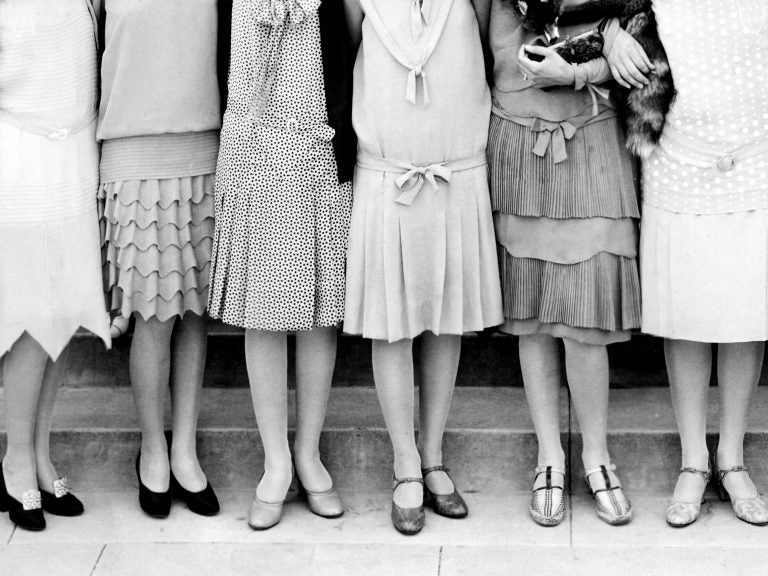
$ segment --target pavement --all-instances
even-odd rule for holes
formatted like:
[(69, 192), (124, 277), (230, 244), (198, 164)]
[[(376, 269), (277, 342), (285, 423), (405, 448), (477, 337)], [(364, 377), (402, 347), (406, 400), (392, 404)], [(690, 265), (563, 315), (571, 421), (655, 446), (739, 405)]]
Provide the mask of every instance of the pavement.
[(419, 535), (407, 537), (396, 532), (389, 523), (389, 492), (344, 492), (346, 514), (332, 521), (312, 515), (302, 501), (288, 500), (281, 523), (267, 531), (253, 531), (247, 526), (246, 517), (252, 491), (219, 492), (223, 510), (210, 519), (192, 514), (183, 504), (175, 503), (170, 517), (161, 521), (147, 517), (139, 510), (135, 490), (118, 492), (89, 492), (80, 494), (87, 507), (85, 516), (72, 519), (47, 516), (48, 528), (36, 534), (13, 527), (6, 515), (0, 515), (0, 575), (13, 576), (55, 574), (59, 576), (236, 576), (245, 575), (294, 576), (303, 575), (438, 576), (560, 574), (572, 576), (612, 574), (634, 576), (689, 574), (698, 576), (721, 575), (765, 575), (768, 570), (768, 527), (754, 527), (736, 519), (728, 503), (708, 501), (698, 522), (686, 529), (670, 529), (662, 519), (667, 500), (659, 495), (631, 494), (636, 514), (632, 524), (611, 528), (596, 517), (590, 496), (576, 493), (570, 498), (568, 515), (559, 527), (545, 528), (535, 525), (527, 515), (528, 493), (465, 493), (471, 512), (466, 520), (449, 520), (428, 512), (425, 529)]

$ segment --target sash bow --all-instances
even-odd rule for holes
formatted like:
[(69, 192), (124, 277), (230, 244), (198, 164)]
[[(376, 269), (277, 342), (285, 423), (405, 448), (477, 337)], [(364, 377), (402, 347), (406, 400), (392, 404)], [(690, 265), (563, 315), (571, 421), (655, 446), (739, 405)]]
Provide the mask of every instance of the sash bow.
[(547, 150), (551, 148), (553, 159), (555, 164), (565, 161), (567, 158), (566, 145), (564, 141), (572, 139), (576, 132), (576, 127), (569, 122), (551, 122), (537, 118), (531, 127), (532, 130), (538, 134), (535, 145), (533, 149), (533, 153), (542, 158), (546, 156)]

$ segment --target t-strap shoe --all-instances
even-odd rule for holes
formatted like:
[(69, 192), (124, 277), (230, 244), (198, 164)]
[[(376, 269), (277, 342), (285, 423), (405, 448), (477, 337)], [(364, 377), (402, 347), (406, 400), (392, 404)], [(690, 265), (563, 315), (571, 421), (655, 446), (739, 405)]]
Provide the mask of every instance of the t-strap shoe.
[(401, 485), (405, 483), (417, 483), (424, 484), (423, 478), (408, 477), (402, 478), (398, 478), (393, 475), (393, 481), (392, 486), (393, 494), (391, 514), (391, 518), (394, 528), (405, 535), (414, 535), (421, 531), (424, 525), (425, 517), (424, 504), (411, 508), (405, 508), (398, 506), (394, 500), (394, 491)]
[(692, 502), (688, 501), (673, 500), (666, 510), (666, 520), (669, 525), (676, 528), (688, 526), (697, 520), (700, 513), (701, 505), (704, 501), (704, 493), (711, 478), (711, 467), (706, 470), (702, 470), (691, 467), (680, 467), (680, 477), (684, 474), (691, 474), (700, 476), (704, 481), (702, 486), (701, 493), (697, 501)]
[[(531, 518), (538, 524), (544, 526), (558, 526), (564, 518), (566, 507), (563, 486), (554, 484), (552, 480), (553, 474), (559, 474), (564, 480), (565, 474), (565, 469), (549, 466), (541, 466), (534, 469), (534, 485), (530, 502), (529, 511)], [(536, 481), (543, 473), (545, 477), (545, 484), (536, 488)]]
[[(620, 484), (613, 485), (609, 472), (616, 469), (614, 464), (599, 466), (585, 471), (585, 479), (594, 499), (598, 517), (610, 525), (617, 526), (627, 524), (632, 518), (631, 502), (624, 492)], [(590, 476), (599, 473), (603, 476), (604, 488), (594, 489), (589, 480)]]
[(732, 498), (724, 485), (724, 480), (727, 475), (733, 473), (743, 473), (748, 474), (748, 469), (744, 466), (736, 466), (726, 469), (719, 469), (715, 460), (715, 467), (717, 471), (717, 485), (719, 496), (722, 501), (726, 501), (730, 500), (733, 509), (737, 517), (743, 521), (751, 524), (760, 526), (768, 524), (768, 504), (763, 496), (757, 490), (754, 497), (748, 498)]
[(424, 481), (424, 505), (430, 508), (439, 515), (449, 518), (459, 519), (464, 518), (468, 515), (468, 508), (463, 498), (458, 491), (452, 479), (448, 474), (449, 470), (442, 465), (438, 465), (431, 467), (422, 469), (422, 478), (426, 480), (427, 475), (434, 472), (442, 472), (446, 474), (454, 487), (453, 493), (444, 495), (432, 492)]

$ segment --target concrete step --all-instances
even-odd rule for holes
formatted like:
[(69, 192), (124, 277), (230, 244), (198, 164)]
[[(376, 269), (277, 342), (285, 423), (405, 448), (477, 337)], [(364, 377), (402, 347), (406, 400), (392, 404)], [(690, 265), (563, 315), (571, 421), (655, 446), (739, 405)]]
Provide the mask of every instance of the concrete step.
[[(457, 384), (461, 386), (522, 386), (516, 338), (491, 331), (479, 334), (471, 334), (464, 337)], [(115, 340), (112, 351), (106, 351), (102, 342), (89, 334), (83, 332), (74, 338), (63, 358), (67, 365), (62, 385), (69, 387), (129, 386), (128, 363), (131, 339), (130, 334)], [(661, 340), (639, 334), (629, 342), (611, 346), (609, 350), (611, 365), (611, 382), (614, 387), (663, 386), (667, 384)], [(247, 387), (248, 383), (243, 347), (243, 331), (211, 321), (209, 330), (208, 349), (205, 382), (206, 387)], [(340, 335), (333, 385), (339, 387), (373, 385), (370, 355), (370, 341), (354, 336)], [(289, 386), (293, 388), (295, 383), (292, 361), (289, 365)], [(295, 344), (292, 336), (289, 340), (289, 356), (292, 358)], [(2, 358), (0, 358), (0, 386), (2, 383)], [(418, 338), (414, 348), (418, 352)]]
[[(536, 441), (522, 388), (466, 387), (457, 388), (444, 442), (444, 460), (463, 492), (528, 492), (536, 458)], [(62, 390), (54, 422), (53, 451), (56, 461), (65, 465), (74, 486), (87, 490), (118, 491), (137, 487), (133, 464), (140, 440), (131, 391), (126, 388), (70, 388)], [(609, 422), (611, 454), (626, 488), (633, 492), (665, 494), (673, 487), (679, 464), (679, 444), (667, 388), (613, 389)], [(391, 448), (374, 390), (367, 387), (333, 388), (322, 443), (323, 458), (341, 490), (387, 491), (391, 478)], [(252, 490), (261, 472), (262, 452), (248, 390), (239, 388), (206, 388), (199, 423), (198, 447), (202, 463), (214, 487), (230, 490)], [(768, 460), (765, 456), (768, 445), (768, 388), (759, 388), (751, 414), (746, 442), (746, 460), (758, 485), (768, 486)], [(586, 493), (579, 457), (581, 440), (576, 420), (564, 389), (561, 400), (561, 425), (563, 445), (572, 456), (571, 492)], [(718, 412), (716, 388), (711, 390), (710, 443), (714, 446)], [(0, 447), (5, 444), (4, 431), (0, 428)], [(292, 415), (295, 400), (293, 392), (289, 395)], [(292, 430), (296, 425), (291, 415), (289, 425)]]
[(335, 576), (343, 575), (388, 576), (414, 575), (437, 576), (527, 576), (533, 574), (658, 576), (674, 574), (763, 576), (768, 558), (764, 529), (737, 521), (727, 503), (707, 503), (699, 520), (687, 529), (669, 529), (662, 519), (666, 500), (653, 496), (633, 497), (635, 517), (628, 526), (611, 527), (597, 520), (590, 497), (578, 494), (568, 500), (568, 518), (557, 528), (538, 527), (527, 516), (528, 495), (510, 493), (468, 493), (469, 517), (460, 521), (445, 519), (427, 511), (425, 528), (417, 537), (404, 537), (392, 529), (389, 519), (390, 494), (386, 491), (345, 493), (346, 514), (332, 521), (312, 515), (303, 502), (288, 500), (280, 525), (259, 533), (247, 528), (245, 518), (253, 492), (219, 491), (222, 513), (212, 518), (199, 517), (177, 502), (167, 520), (148, 519), (138, 508), (135, 493), (120, 492), (80, 493), (86, 505), (86, 514), (75, 519), (48, 516), (48, 528), (40, 534), (14, 530), (4, 514), (0, 518), (0, 556), (3, 574), (22, 576), (48, 573), (52, 565), (64, 576), (180, 576), (197, 575), (240, 576), (248, 574)]

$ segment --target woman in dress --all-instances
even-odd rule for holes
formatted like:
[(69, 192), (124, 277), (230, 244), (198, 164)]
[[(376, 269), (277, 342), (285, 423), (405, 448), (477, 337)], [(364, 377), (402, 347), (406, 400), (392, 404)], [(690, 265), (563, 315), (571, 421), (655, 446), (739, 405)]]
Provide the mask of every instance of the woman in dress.
[[(766, 294), (768, 215), (768, 100), (766, 62), (768, 58), (768, 7), (763, 0), (736, 0), (725, 10), (717, 0), (656, 0), (654, 10), (678, 94), (667, 117), (661, 144), (644, 164), (643, 219), (641, 235), (641, 263), (643, 294), (643, 331), (665, 338), (665, 350), (673, 403), (682, 445), (682, 468), (666, 518), (672, 526), (686, 526), (698, 518), (702, 498), (711, 474), (716, 474), (722, 499), (730, 499), (737, 516), (748, 523), (768, 524), (768, 505), (758, 492), (744, 465), (743, 444), (748, 414), (762, 366), (764, 342), (768, 337), (768, 298)], [(711, 469), (706, 438), (706, 422), (713, 343), (718, 343), (717, 373), (720, 401), (719, 440)]]
[(4, 358), (4, 398), (7, 445), (0, 473), (0, 511), (9, 511), (11, 520), (27, 530), (42, 530), (45, 526), (44, 512), (71, 517), (84, 511), (81, 502), (69, 492), (65, 477), (60, 477), (50, 458), (49, 436), (63, 360), (59, 357), (78, 327), (89, 329), (109, 344), (109, 328), (102, 297), (96, 193), (98, 185), (98, 149), (95, 135), (97, 98), (97, 7), (87, 0), (4, 0), (0, 5), (0, 354)]
[[(489, 137), (490, 180), (503, 289), (505, 324), (501, 330), (519, 336), (519, 353), (526, 395), (538, 440), (538, 456), (529, 511), (533, 520), (544, 526), (558, 525), (564, 518), (565, 455), (560, 440), (559, 396), (561, 383), (560, 341), (565, 349), (564, 369), (583, 439), (582, 459), (586, 480), (593, 495), (598, 516), (612, 526), (630, 522), (633, 512), (612, 465), (606, 440), (609, 388), (608, 344), (625, 341), (640, 324), (640, 291), (636, 261), (638, 208), (631, 160), (627, 152), (613, 101), (600, 94), (597, 86), (611, 78), (606, 59), (600, 58), (578, 65), (569, 65), (553, 49), (536, 46), (536, 34), (526, 29), (506, 0), (480, 0), (483, 28), (487, 30), (493, 61), (494, 104)], [(596, 27), (597, 22), (576, 23), (567, 14), (561, 17), (560, 36), (573, 36)], [(614, 34), (626, 34), (613, 25)]]
[[(443, 463), (442, 442), (456, 378), (462, 334), (497, 325), (503, 321), (488, 188), (485, 152), (491, 100), (484, 73), (483, 56), (475, 13), (470, 0), (345, 0), (353, 42), (361, 44), (355, 66), (353, 96), (353, 121), (359, 142), (349, 246), (345, 331), (372, 339), (372, 357), (376, 389), (395, 453), (391, 517), (395, 529), (411, 535), (423, 529), (425, 504), (444, 517), (463, 518), (469, 511)], [(412, 344), (421, 335), (420, 430), (417, 445), (414, 430), (414, 374)]]
[[(219, 511), (218, 501), (197, 459), (196, 434), (206, 354), (206, 311), (214, 224), (213, 187), (221, 119), (217, 68), (217, 0), (165, 0), (161, 2), (136, 2), (132, 0), (105, 0), (104, 47), (102, 62), (102, 91), (98, 131), (102, 145), (100, 194), (104, 201), (105, 239), (113, 309), (125, 318), (136, 318), (130, 356), (130, 376), (141, 429), (141, 448), (136, 460), (140, 508), (153, 517), (168, 517), (172, 496), (184, 500), (193, 512), (209, 516)], [(169, 447), (164, 434), (164, 404), (170, 382), (172, 405), (172, 441)]]
[[(229, 91), (216, 176), (216, 223), (211, 280), (210, 315), (229, 324), (245, 328), (245, 352), (254, 408), (264, 452), (264, 470), (251, 505), (248, 522), (253, 529), (266, 529), (278, 524), (295, 469), (313, 513), (326, 517), (338, 517), (344, 510), (329, 473), (320, 460), (319, 441), (326, 411), (336, 354), (337, 328), (344, 315), (344, 261), (351, 196), (350, 183), (341, 185), (332, 143), (336, 131), (329, 125), (325, 85), (323, 60), (318, 0), (234, 0)], [(288, 442), (287, 333), (296, 331), (296, 393), (297, 427), (292, 453)]]

